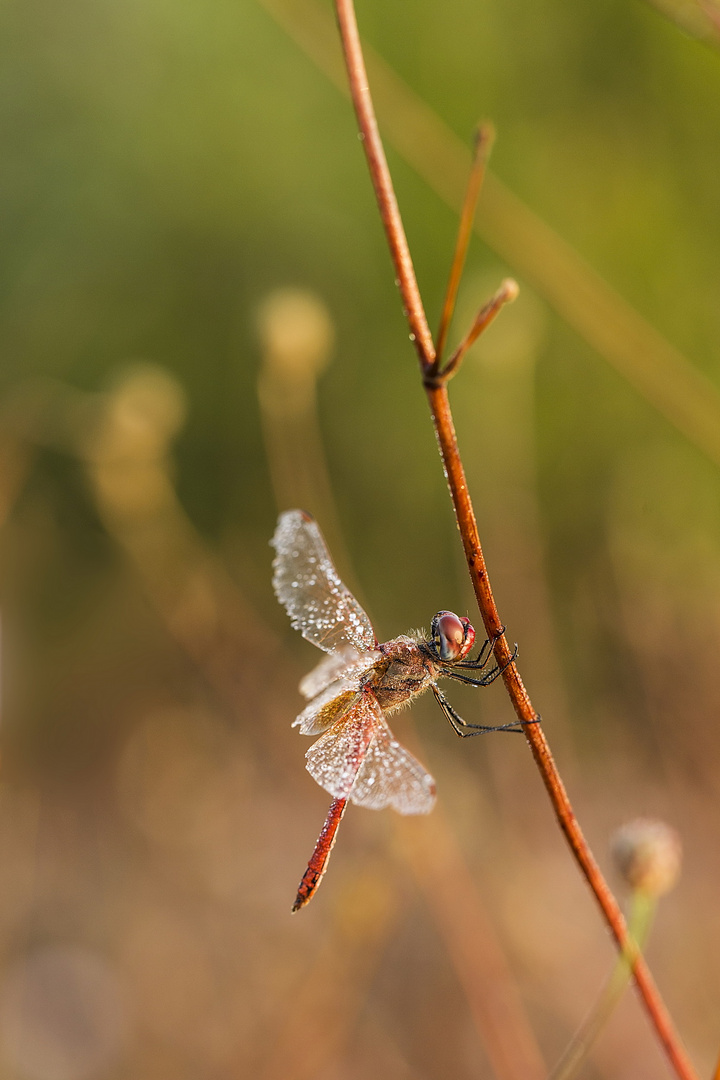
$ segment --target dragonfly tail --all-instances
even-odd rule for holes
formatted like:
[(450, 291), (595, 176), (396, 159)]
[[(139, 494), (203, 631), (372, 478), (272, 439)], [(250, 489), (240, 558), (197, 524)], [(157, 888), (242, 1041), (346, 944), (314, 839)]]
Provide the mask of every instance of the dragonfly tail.
[(300, 883), (292, 911), (296, 912), (310, 901), (318, 887), (326, 868), (335, 841), (338, 828), (348, 802), (347, 798), (334, 799), (329, 808), (328, 814), (305, 872)]

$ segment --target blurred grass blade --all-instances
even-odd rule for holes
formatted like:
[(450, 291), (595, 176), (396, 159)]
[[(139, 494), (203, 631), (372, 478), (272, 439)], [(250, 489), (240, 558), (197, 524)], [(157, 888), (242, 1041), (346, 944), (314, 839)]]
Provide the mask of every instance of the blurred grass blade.
[(344, 1062), (348, 1043), (366, 1004), (372, 982), (401, 915), (400, 895), (390, 866), (379, 860), (359, 873), (352, 873), (335, 892), (329, 919), (325, 920), (322, 946), (313, 954), (299, 985), (294, 987), (284, 1009), (277, 1019), (274, 1037), (256, 1073), (258, 1080), (311, 1080), (326, 1073), (334, 1061)]
[(278, 511), (298, 506), (311, 513), (322, 525), (323, 532), (349, 588), (362, 601), (362, 590), (355, 577), (340, 522), (318, 420), (318, 379), (330, 363), (334, 344), (334, 328), (330, 314), (321, 298), (306, 290), (283, 288), (272, 292), (262, 301), (257, 320), (262, 356), (257, 388), (265, 447)]
[[(236, 713), (252, 708), (262, 711), (266, 690), (256, 685), (253, 671), (263, 670), (276, 647), (276, 639), (257, 612), (249, 604), (219, 558), (210, 550), (186, 513), (178, 497), (171, 472), (170, 444), (184, 421), (183, 389), (167, 372), (152, 365), (136, 365), (128, 369), (110, 392), (92, 403), (86, 427), (77, 431), (78, 448), (86, 465), (100, 517), (108, 531), (133, 563), (167, 629), (202, 671), (208, 682)], [(236, 662), (239, 654), (245, 663)]]
[(395, 821), (400, 851), (408, 863), (423, 894), (463, 990), (477, 1031), (497, 1080), (542, 1080), (546, 1075), (546, 1067), (505, 952), (473, 879), (456, 835), (441, 806), (437, 805), (431, 817), (418, 829), (413, 822), (400, 818)]
[(649, 4), (675, 23), (684, 32), (699, 40), (716, 48), (720, 47), (720, 5), (714, 0), (648, 0)]
[[(552, 305), (565, 321), (598, 352), (660, 413), (715, 463), (720, 465), (720, 391), (604, 280), (583, 258), (488, 169), (485, 175), (482, 203), (474, 228), (481, 238)], [(387, 141), (448, 205), (460, 212), (472, 157), (464, 144), (423, 100), (408, 87), (377, 53), (367, 46), (363, 48), (380, 124)], [(315, 0), (257, 0), (345, 95), (349, 91), (332, 16)]]
[[(631, 982), (632, 974), (632, 957), (621, 952), (610, 976), (593, 1008), (573, 1037), (558, 1064), (547, 1080), (572, 1080), (586, 1059), (598, 1037), (602, 1032)], [(633, 895), (628, 927), (630, 935), (636, 944), (638, 952), (642, 952), (651, 928), (657, 904), (656, 898), (637, 890)]]

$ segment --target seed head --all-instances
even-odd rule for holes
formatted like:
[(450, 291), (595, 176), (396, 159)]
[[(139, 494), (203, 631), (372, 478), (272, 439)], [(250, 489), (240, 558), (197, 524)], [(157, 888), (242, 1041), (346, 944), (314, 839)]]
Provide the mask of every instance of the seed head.
[(655, 819), (639, 818), (622, 826), (614, 835), (611, 848), (617, 868), (631, 888), (658, 897), (673, 888), (680, 873), (682, 850), (681, 840), (677, 831), (663, 822)]
[(266, 297), (258, 313), (258, 328), (265, 355), (265, 363), (271, 366), (277, 373), (293, 379), (315, 379), (325, 368), (330, 360), (334, 339), (334, 328), (328, 310), (322, 301), (313, 293), (299, 289), (286, 288), (277, 290)]

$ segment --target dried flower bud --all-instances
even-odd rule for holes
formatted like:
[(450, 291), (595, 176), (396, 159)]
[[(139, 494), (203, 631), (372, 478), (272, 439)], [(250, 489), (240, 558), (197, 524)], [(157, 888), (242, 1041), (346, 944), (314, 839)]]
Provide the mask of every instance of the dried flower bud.
[(515, 301), (519, 294), (519, 285), (514, 279), (510, 278), (503, 279), (497, 296), (501, 298), (503, 303), (511, 303)]
[(666, 893), (673, 887), (680, 873), (682, 850), (681, 840), (676, 830), (659, 820), (640, 818), (623, 826), (615, 833), (611, 847), (615, 863), (623, 877), (632, 888), (656, 896)]
[(265, 363), (287, 377), (302, 378), (316, 378), (329, 361), (334, 339), (334, 329), (328, 310), (322, 301), (311, 292), (286, 287), (271, 293), (262, 304), (258, 316), (258, 327), (265, 353)]
[(111, 411), (113, 423), (122, 431), (129, 441), (144, 445), (164, 447), (177, 433), (184, 423), (186, 412), (186, 402), (184, 390), (171, 373), (158, 366), (148, 363), (136, 363), (123, 370), (111, 393)]
[(183, 426), (186, 409), (185, 395), (181, 386), (171, 374), (158, 366), (147, 363), (134, 363), (121, 371), (119, 377), (106, 393), (89, 396), (86, 403), (79, 402), (68, 416), (73, 423), (73, 434), (82, 454), (97, 466), (130, 462), (154, 464), (165, 461), (171, 440)]

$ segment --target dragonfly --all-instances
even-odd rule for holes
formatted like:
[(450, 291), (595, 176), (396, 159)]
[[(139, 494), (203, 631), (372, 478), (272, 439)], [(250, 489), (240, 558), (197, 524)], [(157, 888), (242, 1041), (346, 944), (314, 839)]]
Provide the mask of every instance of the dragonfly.
[(292, 723), (305, 736), (319, 736), (306, 753), (307, 769), (319, 785), (332, 795), (333, 801), (296, 895), (293, 913), (307, 904), (315, 893), (325, 872), (347, 802), (374, 810), (389, 807), (404, 815), (430, 813), (436, 798), (436, 783), (420, 762), (394, 738), (385, 718), (429, 689), (458, 736), (470, 736), (496, 730), (522, 731), (518, 722), (494, 727), (469, 723), (462, 719), (436, 684), (439, 677), (445, 677), (476, 687), (487, 686), (502, 673), (497, 666), (487, 670), (495, 643), (487, 639), (475, 658), (471, 658), (476, 634), (470, 620), (443, 609), (432, 618), (430, 635), (418, 631), (380, 644), (365, 611), (339, 577), (317, 523), (308, 513), (296, 509), (281, 513), (271, 545), (275, 548), (273, 584), (277, 597), (289, 614), (293, 628), (328, 655), (300, 682), (299, 690), (308, 703)]

